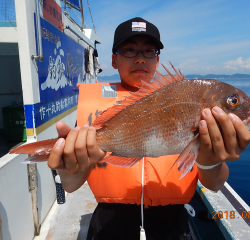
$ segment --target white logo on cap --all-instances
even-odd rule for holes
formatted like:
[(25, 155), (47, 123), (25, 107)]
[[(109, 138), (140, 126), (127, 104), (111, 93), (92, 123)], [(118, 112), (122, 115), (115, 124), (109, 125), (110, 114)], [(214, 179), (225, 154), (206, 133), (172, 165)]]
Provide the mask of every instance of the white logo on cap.
[(146, 31), (146, 23), (144, 22), (132, 22), (132, 31)]

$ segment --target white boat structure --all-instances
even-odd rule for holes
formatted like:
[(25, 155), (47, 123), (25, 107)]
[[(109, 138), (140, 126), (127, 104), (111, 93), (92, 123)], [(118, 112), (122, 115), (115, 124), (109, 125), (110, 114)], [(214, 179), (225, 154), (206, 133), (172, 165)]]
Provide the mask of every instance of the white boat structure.
[[(76, 122), (76, 113), (78, 98), (77, 83), (88, 83), (95, 82), (96, 74), (99, 70), (95, 53), (96, 45), (101, 42), (94, 30), (76, 24), (69, 14), (65, 13), (64, 4), (81, 13), (81, 6), (78, 1), (42, 0), (15, 0), (16, 22), (5, 22), (0, 28), (1, 87), (0, 104), (2, 108), (12, 104), (9, 111), (21, 111), (21, 115), (25, 115), (25, 132), (27, 136), (27, 142), (31, 142), (58, 137), (54, 124), (60, 120), (74, 127)], [(37, 165), (27, 165), (19, 163), (28, 156), (7, 154), (0, 158), (0, 240), (19, 239), (28, 240), (39, 234), (39, 228), (49, 212), (56, 198), (55, 184), (51, 171), (45, 162)], [(24, 121), (23, 117), (19, 115), (20, 119), (15, 119), (13, 124), (8, 126), (8, 130), (14, 131), (14, 136), (23, 127)], [(1, 128), (3, 128), (3, 122), (1, 117)], [(12, 128), (14, 123), (16, 128)], [(15, 103), (24, 103), (19, 105)]]
[[(22, 141), (32, 142), (57, 137), (55, 123), (60, 120), (74, 127), (76, 122), (76, 112), (78, 97), (77, 83), (94, 83), (99, 70), (96, 52), (96, 44), (101, 42), (93, 30), (77, 24), (65, 10), (65, 4), (82, 11), (81, 1), (75, 0), (62, 1), (58, 0), (15, 0), (16, 22), (8, 22), (0, 25), (0, 67), (1, 71), (0, 90), (0, 104), (2, 108), (12, 104), (12, 110), (16, 113), (21, 111), (20, 119), (8, 119), (15, 128), (14, 135), (18, 135), (18, 125), (26, 124), (24, 128), (25, 137)], [(62, 198), (56, 194), (55, 182), (50, 170), (45, 163), (26, 165), (19, 163), (28, 156), (6, 154), (0, 158), (0, 240), (41, 240), (45, 239), (62, 240), (85, 239), (90, 218), (96, 204), (95, 199), (86, 183), (78, 191), (66, 195), (66, 203), (60, 206), (57, 202), (64, 203), (64, 193), (57, 182), (57, 191), (62, 191)], [(250, 239), (250, 208), (227, 183), (221, 191), (214, 193), (206, 189), (198, 182), (197, 191), (190, 204), (195, 208), (196, 217), (190, 217), (190, 227), (193, 233), (193, 239)], [(3, 128), (3, 123), (0, 119), (0, 128)], [(9, 138), (13, 141), (13, 136), (9, 133)], [(17, 104), (20, 110), (14, 109)]]

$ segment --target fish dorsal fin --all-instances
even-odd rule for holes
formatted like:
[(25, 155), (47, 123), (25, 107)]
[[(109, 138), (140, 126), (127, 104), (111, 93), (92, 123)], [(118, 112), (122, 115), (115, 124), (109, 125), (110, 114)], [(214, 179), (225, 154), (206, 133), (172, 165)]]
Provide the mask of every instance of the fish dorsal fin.
[(104, 123), (106, 122), (113, 117), (126, 108), (132, 105), (139, 100), (151, 94), (159, 89), (164, 87), (170, 84), (180, 81), (185, 80), (185, 76), (179, 71), (179, 74), (177, 71), (174, 67), (170, 61), (171, 65), (176, 74), (172, 75), (168, 69), (162, 64), (162, 65), (167, 72), (168, 73), (167, 75), (163, 75), (158, 71), (156, 69), (155, 75), (154, 77), (149, 75), (154, 81), (149, 83), (142, 80), (141, 81), (141, 86), (137, 92), (129, 92), (131, 96), (127, 96), (122, 100), (118, 101), (116, 105), (113, 106), (102, 112), (102, 114), (93, 122), (92, 126), (98, 129), (102, 127), (103, 127)]
[(94, 127), (97, 129), (101, 128), (103, 125), (103, 124), (116, 115), (128, 106), (127, 104), (123, 103), (124, 104), (120, 104), (118, 103), (124, 101), (122, 100), (123, 101), (118, 101), (117, 104), (112, 107), (108, 108), (108, 109), (103, 111), (99, 116), (97, 119), (95, 119), (92, 125)]

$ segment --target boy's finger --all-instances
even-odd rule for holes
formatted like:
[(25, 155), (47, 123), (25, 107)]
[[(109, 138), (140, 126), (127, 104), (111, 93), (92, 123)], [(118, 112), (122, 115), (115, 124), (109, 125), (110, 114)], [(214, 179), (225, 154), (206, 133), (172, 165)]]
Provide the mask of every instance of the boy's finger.
[(77, 160), (75, 154), (75, 144), (79, 131), (80, 127), (76, 127), (76, 128), (70, 130), (70, 131), (67, 136), (66, 141), (66, 143), (64, 149), (64, 153), (63, 158), (66, 169), (73, 174), (75, 174), (77, 171)]
[(229, 116), (229, 117), (233, 124), (236, 131), (239, 144), (239, 147), (242, 149), (240, 150), (245, 150), (250, 141), (250, 133), (248, 129), (239, 117), (234, 114), (230, 113)]
[(236, 147), (237, 149), (237, 144), (236, 131), (232, 122), (229, 117), (222, 109), (218, 107), (214, 107), (212, 110), (212, 112), (218, 122), (219, 122), (222, 132), (224, 144), (228, 153), (235, 153)]
[(59, 136), (65, 138), (71, 129), (68, 124), (67, 124), (63, 122), (60, 121), (56, 123), (56, 128)]
[(64, 138), (59, 138), (55, 144), (52, 149), (48, 160), (48, 164), (49, 168), (54, 169), (63, 169), (65, 168), (64, 164), (62, 160), (62, 157), (64, 149), (65, 144), (65, 140)]
[(84, 169), (88, 164), (89, 163), (88, 154), (86, 146), (87, 142), (87, 136), (89, 127), (86, 123), (79, 131), (79, 135), (78, 133), (77, 139), (75, 143), (75, 152), (78, 163), (78, 165), (80, 169)]
[(224, 155), (225, 151), (225, 148), (222, 136), (218, 126), (212, 114), (210, 109), (204, 109), (202, 113), (202, 116), (205, 121), (206, 121), (209, 134), (213, 150), (213, 151), (217, 156), (221, 156)]
[(89, 129), (87, 137), (87, 147), (88, 155), (91, 161), (97, 162), (101, 160), (105, 155), (105, 154), (102, 150), (101, 151), (97, 145), (96, 140), (96, 129), (93, 127), (89, 127)]
[(212, 145), (208, 130), (206, 121), (205, 120), (201, 120), (199, 124), (200, 143), (200, 150), (203, 151), (212, 151)]

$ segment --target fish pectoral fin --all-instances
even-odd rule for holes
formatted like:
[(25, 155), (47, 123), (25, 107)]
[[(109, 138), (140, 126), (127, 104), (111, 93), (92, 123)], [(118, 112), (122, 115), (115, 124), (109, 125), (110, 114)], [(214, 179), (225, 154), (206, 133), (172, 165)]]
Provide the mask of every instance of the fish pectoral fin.
[(136, 158), (128, 158), (112, 155), (114, 154), (109, 154), (111, 155), (108, 155), (101, 160), (112, 165), (120, 167), (131, 167), (143, 158), (138, 157)]
[(179, 156), (176, 161), (177, 164), (178, 162), (178, 169), (181, 173), (182, 170), (183, 172), (180, 179), (184, 177), (192, 168), (194, 164), (198, 154), (198, 150), (200, 145), (199, 134), (198, 132)]
[(21, 162), (21, 163), (26, 164), (31, 164), (43, 162), (47, 161), (49, 157), (49, 155), (31, 155), (31, 156), (22, 161)]
[(199, 137), (199, 133), (197, 133), (194, 137), (189, 143), (176, 160), (173, 164), (168, 172), (164, 178), (161, 184), (162, 184), (168, 175), (169, 173), (175, 165), (177, 162), (178, 164), (178, 169), (180, 172), (184, 170), (184, 171), (181, 176), (180, 179), (184, 177), (192, 168), (194, 164), (198, 154), (198, 150), (200, 145)]

